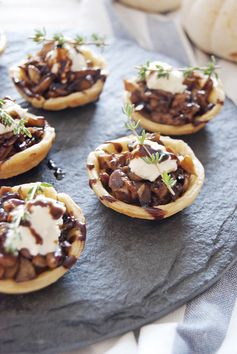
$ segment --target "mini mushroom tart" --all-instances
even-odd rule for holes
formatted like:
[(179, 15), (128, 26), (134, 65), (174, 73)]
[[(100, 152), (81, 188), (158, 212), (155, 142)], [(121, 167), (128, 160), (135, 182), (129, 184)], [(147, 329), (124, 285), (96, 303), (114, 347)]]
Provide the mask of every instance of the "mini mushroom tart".
[(55, 282), (67, 272), (80, 256), (84, 247), (86, 232), (85, 219), (81, 210), (67, 194), (59, 193), (49, 184), (40, 182), (11, 187), (0, 187), (0, 292), (12, 294), (16, 294), (32, 292), (46, 287)]
[(165, 63), (157, 61), (152, 62), (148, 62), (144, 65), (138, 67), (138, 77), (133, 79), (124, 81), (125, 89), (125, 101), (134, 104), (135, 108), (133, 115), (133, 119), (140, 122), (141, 126), (151, 132), (159, 132), (166, 135), (178, 135), (191, 134), (196, 132), (203, 128), (221, 109), (224, 102), (224, 93), (221, 82), (215, 71), (218, 67), (216, 67), (214, 59), (205, 67), (197, 68), (199, 67), (175, 68)]
[(106, 64), (103, 58), (88, 49), (88, 45), (105, 46), (104, 40), (94, 34), (89, 41), (78, 35), (73, 39), (66, 38), (62, 35), (55, 35), (51, 38), (46, 38), (46, 33), (37, 31), (33, 39), (36, 43), (42, 43), (42, 49), (34, 55), (31, 55), (19, 65), (10, 69), (10, 75), (15, 86), (21, 95), (35, 107), (50, 110), (60, 110), (71, 107), (78, 107), (98, 100), (103, 88), (107, 75)]
[(55, 130), (48, 123), (43, 116), (36, 116), (30, 113), (17, 104), (10, 97), (6, 97), (0, 100), (0, 179), (4, 179), (19, 175), (31, 169), (39, 164), (46, 156), (52, 146), (55, 136)]
[(193, 203), (201, 188), (204, 180), (204, 170), (202, 165), (196, 157), (191, 149), (186, 143), (181, 140), (175, 140), (169, 137), (160, 136), (157, 132), (152, 134), (144, 134), (140, 137), (132, 135), (108, 142), (100, 146), (94, 151), (89, 154), (87, 165), (88, 174), (90, 179), (89, 184), (104, 205), (128, 216), (143, 219), (159, 220), (170, 216), (178, 212)]

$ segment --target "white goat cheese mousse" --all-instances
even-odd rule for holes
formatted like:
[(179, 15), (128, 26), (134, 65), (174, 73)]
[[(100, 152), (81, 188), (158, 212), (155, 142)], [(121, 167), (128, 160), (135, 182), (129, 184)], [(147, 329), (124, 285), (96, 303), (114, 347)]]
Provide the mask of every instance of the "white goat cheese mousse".
[[(41, 255), (45, 255), (52, 252), (55, 252), (58, 248), (61, 231), (60, 227), (63, 225), (63, 215), (67, 209), (64, 204), (53, 199), (40, 195), (34, 199), (26, 202), (24, 205), (19, 205), (10, 213), (13, 219), (13, 220), (23, 215), (25, 222), (25, 226), (19, 225), (16, 230), (10, 224), (4, 245), (6, 249), (10, 247), (18, 251), (22, 249), (27, 249), (32, 256)], [(52, 210), (56, 210), (56, 213), (53, 213)]]
[[(157, 89), (169, 92), (173, 94), (180, 93), (184, 92), (187, 88), (187, 86), (183, 84), (184, 77), (182, 72), (178, 70), (177, 70), (170, 65), (162, 62), (156, 61), (150, 63), (148, 67), (148, 71), (146, 73), (146, 83), (148, 88), (151, 89)], [(151, 71), (157, 69), (157, 65), (162, 66), (165, 70), (169, 70), (169, 78), (163, 77), (158, 78), (157, 73), (157, 71)]]
[(18, 115), (20, 119), (16, 119), (15, 120), (14, 124), (13, 124), (9, 126), (5, 126), (0, 120), (0, 135), (3, 134), (7, 133), (12, 132), (17, 125), (19, 121), (22, 117), (23, 119), (27, 111), (27, 109), (23, 109), (20, 105), (17, 104), (13, 101), (9, 99), (5, 99), (4, 102), (4, 103), (1, 108), (7, 113), (10, 115), (14, 114), (14, 113)]
[[(75, 72), (86, 68), (87, 67), (87, 63), (85, 57), (72, 46), (71, 46), (67, 44), (63, 47), (67, 50), (69, 59), (71, 59), (72, 62), (71, 71)], [(46, 56), (46, 60), (55, 61), (51, 69), (52, 73), (57, 74), (57, 73), (59, 69), (59, 65), (57, 62), (57, 48), (48, 52)]]
[[(177, 170), (177, 163), (175, 159), (171, 159), (171, 157), (164, 161), (159, 163), (158, 167), (157, 164), (150, 164), (146, 163), (142, 157), (135, 157), (129, 161), (129, 167), (132, 173), (134, 173), (138, 176), (145, 180), (149, 180), (150, 182), (154, 182), (162, 173), (166, 172), (168, 173), (173, 172)], [(153, 150), (157, 151), (159, 150), (166, 151), (165, 146), (161, 145), (156, 142), (151, 141), (149, 140), (145, 140), (144, 143), (146, 145), (150, 145)]]

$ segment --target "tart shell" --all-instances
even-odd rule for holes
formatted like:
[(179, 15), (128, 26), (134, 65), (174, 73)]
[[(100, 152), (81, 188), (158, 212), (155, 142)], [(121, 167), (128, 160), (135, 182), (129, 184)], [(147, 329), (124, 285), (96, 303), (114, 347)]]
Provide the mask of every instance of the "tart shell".
[[(140, 113), (135, 111), (132, 116), (135, 121), (139, 121), (141, 126), (147, 130), (151, 132), (159, 132), (166, 135), (186, 135), (195, 133), (202, 129), (205, 125), (219, 113), (224, 103), (225, 96), (221, 81), (219, 80), (215, 80), (215, 86), (214, 86), (210, 96), (210, 102), (214, 104), (214, 107), (210, 110), (196, 119), (198, 125), (194, 125), (190, 123), (181, 126), (177, 126), (165, 124), (161, 124), (153, 121), (144, 116)], [(130, 92), (125, 91), (125, 102), (131, 104), (130, 96)]]
[[(20, 152), (19, 152), (2, 162), (0, 162), (0, 179), (5, 179), (13, 177), (23, 173), (30, 170), (39, 164), (47, 155), (52, 146), (53, 142), (55, 138), (55, 129), (47, 124), (44, 129), (44, 133), (43, 137), (41, 141), (26, 149)], [(30, 116), (30, 114), (27, 115)]]
[(133, 134), (129, 136), (120, 138), (101, 145), (94, 151), (89, 154), (87, 162), (87, 169), (89, 177), (89, 183), (95, 193), (104, 205), (118, 212), (134, 218), (153, 220), (158, 220), (169, 217), (187, 207), (193, 203), (200, 191), (204, 181), (205, 175), (203, 166), (197, 158), (191, 148), (182, 140), (177, 140), (167, 137), (161, 136), (160, 139), (165, 145), (165, 146), (170, 148), (177, 154), (185, 156), (185, 155), (189, 155), (193, 162), (195, 174), (191, 174), (188, 188), (184, 194), (175, 201), (167, 204), (154, 207), (145, 208), (131, 204), (126, 203), (114, 198), (103, 186), (99, 178), (99, 162), (98, 157), (100, 154), (105, 152), (110, 153), (117, 153), (116, 147), (120, 145), (120, 151), (128, 151), (128, 145), (134, 138)]
[[(9, 279), (5, 280), (0, 280), (0, 292), (10, 294), (20, 294), (27, 293), (39, 290), (48, 286), (55, 282), (66, 273), (68, 269), (63, 266), (60, 266), (52, 270), (45, 271), (39, 275), (35, 279), (23, 282), (18, 282)], [(45, 196), (62, 202), (66, 205), (67, 212), (71, 215), (77, 220), (83, 224), (85, 224), (85, 219), (81, 209), (67, 194), (61, 193), (57, 193), (53, 187), (48, 188), (43, 188)], [(69, 255), (73, 256), (77, 259), (79, 258), (84, 248), (85, 238), (79, 230), (76, 230), (74, 235), (78, 237), (72, 244), (70, 250)], [(34, 183), (30, 183), (17, 186), (12, 188), (14, 192), (18, 192), (19, 188), (24, 197), (28, 192), (34, 185)]]
[[(42, 96), (37, 97), (31, 97), (27, 95), (16, 85), (15, 86), (17, 90), (24, 99), (32, 104), (35, 108), (41, 108), (47, 110), (54, 110), (54, 111), (86, 105), (87, 104), (96, 101), (99, 97), (103, 89), (104, 84), (104, 80), (98, 79), (94, 85), (90, 88), (83, 91), (78, 92), (74, 92), (66, 96), (59, 97), (46, 99)], [(107, 76), (106, 67), (106, 63), (103, 58), (97, 55), (93, 54), (90, 50), (86, 49), (81, 49), (81, 51), (87, 60), (89, 60), (93, 63), (93, 67), (97, 67), (103, 69), (103, 73)], [(10, 76), (13, 81), (18, 79), (19, 75), (19, 67), (12, 67), (10, 70)]]

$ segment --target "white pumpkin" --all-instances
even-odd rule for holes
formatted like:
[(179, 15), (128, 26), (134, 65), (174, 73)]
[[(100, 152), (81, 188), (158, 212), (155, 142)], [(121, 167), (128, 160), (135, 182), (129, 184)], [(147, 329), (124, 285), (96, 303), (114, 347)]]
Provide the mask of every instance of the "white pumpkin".
[(191, 39), (196, 45), (204, 51), (233, 61), (237, 61), (237, 0), (183, 0), (182, 9), (182, 20), (184, 28)]
[(149, 12), (167, 12), (175, 9), (179, 7), (181, 3), (181, 0), (119, 0), (119, 2), (137, 9)]

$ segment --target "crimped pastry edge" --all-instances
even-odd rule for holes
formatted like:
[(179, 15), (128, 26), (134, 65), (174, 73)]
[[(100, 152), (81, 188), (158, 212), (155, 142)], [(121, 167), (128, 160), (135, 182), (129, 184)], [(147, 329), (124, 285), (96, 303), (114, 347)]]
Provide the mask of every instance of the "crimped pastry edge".
[[(0, 280), (0, 293), (13, 294), (20, 294), (33, 292), (44, 288), (54, 283), (66, 273), (68, 269), (66, 269), (63, 265), (52, 270), (48, 270), (44, 272), (39, 275), (34, 279), (28, 281), (22, 282), (17, 282), (13, 280), (9, 279), (4, 280)], [(57, 193), (53, 187), (46, 188), (42, 186), (45, 196), (62, 202), (66, 205), (66, 208), (69, 213), (75, 217), (75, 219), (84, 224), (85, 224), (85, 218), (81, 209), (71, 198), (71, 197), (64, 193)], [(84, 248), (85, 240), (83, 239), (78, 239), (73, 242), (70, 251), (69, 256), (75, 256), (78, 260)], [(22, 194), (26, 196), (28, 191), (36, 184), (34, 183), (25, 184), (12, 187), (13, 191), (17, 192), (20, 188)], [(78, 236), (82, 236), (79, 230), (77, 232)]]
[[(18, 74), (19, 70), (17, 65), (16, 67), (12, 67), (9, 71), (10, 76), (17, 90), (24, 99), (32, 104), (35, 108), (41, 108), (47, 110), (51, 110), (55, 111), (70, 108), (82, 106), (95, 101), (98, 99), (102, 91), (105, 82), (100, 79), (90, 88), (80, 92), (75, 92), (65, 96), (47, 99), (42, 96), (40, 98), (30, 97), (25, 94), (19, 87), (15, 85), (14, 78), (18, 78)], [(107, 76), (106, 65), (107, 67), (105, 60), (100, 56), (96, 55), (91, 51), (89, 49), (82, 48), (80, 49), (87, 59), (92, 61), (95, 67), (103, 69), (103, 73)]]
[[(187, 207), (193, 203), (200, 191), (204, 181), (205, 177), (204, 169), (201, 163), (197, 158), (192, 150), (184, 141), (170, 138), (170, 137), (161, 136), (160, 139), (165, 145), (165, 146), (173, 149), (175, 153), (182, 155), (189, 155), (192, 159), (195, 170), (195, 175), (191, 175), (188, 189), (182, 196), (175, 201), (165, 205), (161, 205), (151, 208), (145, 208), (123, 202), (116, 199), (108, 193), (108, 192), (103, 186), (99, 178), (99, 166), (98, 157), (102, 152), (117, 153), (113, 143), (117, 143), (121, 144), (123, 151), (127, 151), (127, 145), (134, 137), (132, 134), (109, 142), (101, 145), (94, 151), (89, 154), (87, 161), (87, 169), (90, 181), (92, 182), (91, 187), (97, 196), (104, 205), (118, 212), (134, 218), (153, 220), (161, 219), (169, 217)], [(107, 200), (112, 197), (112, 201)], [(91, 166), (95, 166), (92, 169)], [(109, 197), (107, 199), (103, 197)]]
[[(44, 134), (42, 139), (39, 143), (35, 144), (28, 148), (22, 151), (17, 153), (11, 157), (0, 163), (0, 179), (5, 179), (13, 177), (21, 174), (30, 170), (39, 164), (47, 155), (52, 146), (53, 142), (55, 138), (55, 129), (46, 123), (44, 130)], [(27, 113), (27, 117), (34, 116), (33, 114)]]
[[(195, 133), (202, 129), (207, 123), (211, 120), (221, 111), (225, 98), (225, 94), (223, 88), (222, 83), (218, 78), (210, 96), (210, 101), (216, 105), (210, 110), (196, 119), (200, 123), (196, 126), (192, 125), (191, 123), (180, 126), (176, 126), (164, 124), (157, 123), (145, 117), (140, 113), (135, 111), (132, 116), (135, 121), (139, 121), (141, 126), (147, 130), (151, 132), (159, 132), (166, 135), (187, 135)], [(130, 99), (130, 92), (125, 90), (125, 103), (132, 103)], [(130, 81), (135, 82), (135, 78)]]

